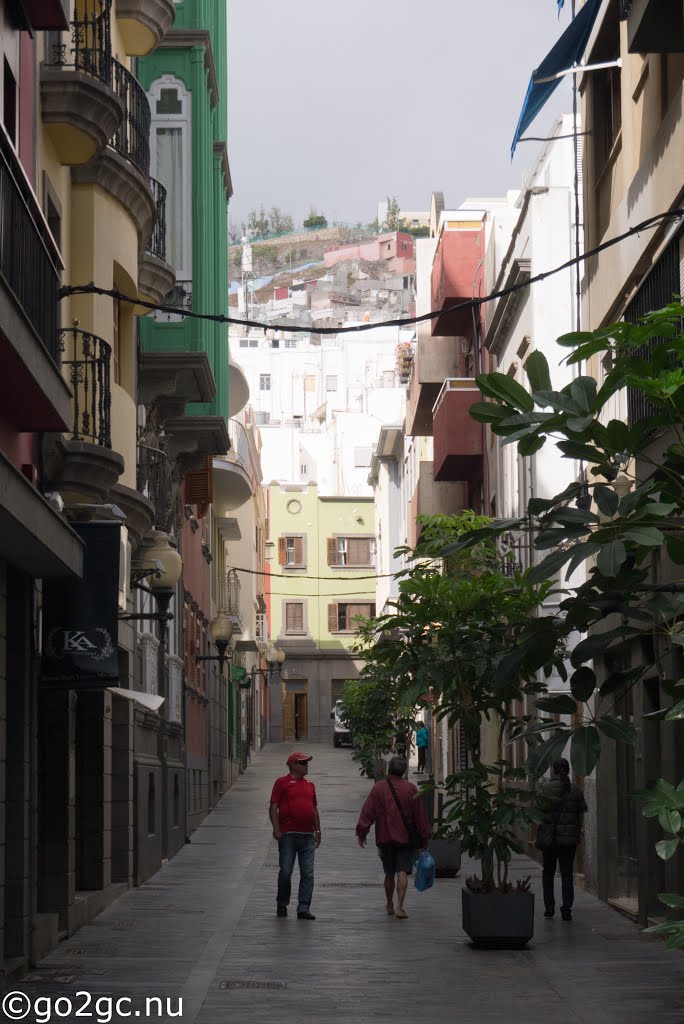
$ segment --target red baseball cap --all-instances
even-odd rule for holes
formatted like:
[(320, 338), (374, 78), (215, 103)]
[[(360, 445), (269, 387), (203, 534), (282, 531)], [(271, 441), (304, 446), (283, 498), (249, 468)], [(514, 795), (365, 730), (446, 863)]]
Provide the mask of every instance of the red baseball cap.
[(303, 753), (299, 752), (295, 752), (290, 754), (286, 762), (289, 767), (293, 762), (301, 761), (309, 761), (313, 759), (313, 755), (307, 755)]

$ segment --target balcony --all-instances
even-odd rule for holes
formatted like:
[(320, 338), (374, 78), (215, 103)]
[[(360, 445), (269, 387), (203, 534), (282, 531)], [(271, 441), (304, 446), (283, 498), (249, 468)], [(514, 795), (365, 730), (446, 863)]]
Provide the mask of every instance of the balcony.
[(267, 614), (264, 612), (259, 612), (256, 614), (255, 635), (255, 642), (260, 653), (264, 653), (268, 645), (268, 627)]
[(130, 71), (117, 61), (111, 59), (112, 85), (123, 112), (123, 117), (117, 129), (101, 152), (87, 163), (73, 168), (72, 177), (74, 184), (93, 184), (100, 187), (118, 201), (131, 216), (137, 228), (140, 248), (145, 249), (152, 235), (157, 215), (157, 208), (149, 176), (150, 162), (150, 134), (151, 114), (148, 100), (140, 84)]
[(139, 267), (138, 290), (141, 297), (147, 301), (161, 304), (175, 285), (175, 274), (172, 267), (166, 261), (166, 190), (162, 184), (155, 179), (149, 178), (149, 186), (154, 200), (156, 213), (151, 235), (141, 256)]
[(131, 56), (145, 56), (157, 47), (175, 20), (175, 0), (117, 0), (117, 20), (127, 53)]
[[(484, 219), (474, 211), (470, 213), (459, 211), (458, 217), (471, 216), (471, 220), (453, 218), (444, 220), (436, 251), (432, 270), (431, 293), (433, 310), (445, 310), (460, 303), (471, 302), (479, 263), (484, 258), (485, 248)], [(446, 312), (432, 320), (432, 335), (437, 336), (472, 336), (473, 330), (472, 308), (467, 308)]]
[(418, 516), (443, 514), (452, 515), (462, 511), (468, 504), (468, 486), (459, 482), (436, 482), (433, 477), (433, 462), (423, 461), (419, 465), (419, 471), (415, 491), (409, 503), (408, 540), (411, 547), (415, 547), (423, 528), (416, 522)]
[(230, 449), (227, 454), (213, 459), (214, 481), (214, 504), (217, 515), (223, 516), (227, 512), (240, 507), (248, 501), (256, 491), (257, 483), (254, 473), (248, 437), (244, 427), (238, 421), (230, 419), (229, 424)]
[(481, 476), (483, 468), (483, 448), (482, 425), (469, 416), (469, 407), (481, 397), (474, 380), (470, 378), (452, 378), (445, 381), (435, 404), (433, 412), (434, 434), (434, 480), (439, 481), (473, 481)]
[(450, 337), (431, 337), (421, 332), (417, 343), (407, 398), (406, 423), (406, 435), (411, 436), (433, 436), (433, 407), (445, 379), (459, 376), (463, 373), (465, 358), (461, 339)]
[(228, 615), (233, 625), (233, 632), (236, 637), (242, 634), (241, 602), (241, 584), (236, 570), (231, 570), (227, 573), (222, 575), (219, 580), (220, 594), (220, 610)]
[(46, 61), (41, 66), (41, 87), (42, 117), (62, 163), (68, 165), (84, 164), (103, 152), (108, 143), (119, 129), (124, 117), (123, 102), (114, 87), (111, 36), (111, 0), (95, 0), (92, 11), (72, 20), (69, 35), (60, 34), (49, 48)]
[(137, 447), (136, 490), (117, 483), (111, 490), (112, 499), (126, 514), (126, 525), (134, 554), (148, 532), (154, 528), (168, 533), (175, 532), (176, 504), (174, 500), (173, 482), (167, 453), (160, 447), (139, 443)]
[(58, 331), (58, 299), (60, 256), (33, 191), (9, 140), (4, 132), (0, 132), (0, 365), (0, 407), (8, 421), (19, 431), (61, 431), (67, 426), (71, 412), (71, 395), (60, 370), (61, 356)]
[(64, 375), (72, 390), (71, 411), (66, 435), (50, 448), (45, 457), (45, 475), (51, 486), (60, 491), (67, 502), (105, 499), (124, 469), (124, 461), (121, 455), (111, 450), (111, 347), (106, 341), (95, 335), (76, 328), (62, 329), (59, 336)]
[(680, 0), (620, 0), (620, 18), (627, 21), (627, 31), (628, 49), (630, 53), (684, 53), (684, 2)]

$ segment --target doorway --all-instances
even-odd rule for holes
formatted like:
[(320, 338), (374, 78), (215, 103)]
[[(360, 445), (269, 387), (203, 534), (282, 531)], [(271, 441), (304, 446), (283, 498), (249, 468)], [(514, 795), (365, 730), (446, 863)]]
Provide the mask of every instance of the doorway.
[(286, 680), (283, 698), (283, 741), (297, 741), (306, 740), (308, 735), (307, 681), (303, 679)]

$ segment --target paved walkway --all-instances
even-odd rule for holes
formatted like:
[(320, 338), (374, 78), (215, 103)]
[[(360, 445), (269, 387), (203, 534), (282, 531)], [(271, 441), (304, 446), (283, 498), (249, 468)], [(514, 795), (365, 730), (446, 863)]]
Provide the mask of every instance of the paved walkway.
[[(63, 943), (18, 988), (34, 997), (75, 997), (76, 992), (92, 992), (94, 1002), (85, 1008), (83, 995), (74, 1002), (95, 1022), (95, 998), (130, 996), (133, 1008), (143, 1007), (148, 996), (169, 997), (171, 1014), (183, 997), (183, 1024), (351, 1024), (406, 1021), (427, 1024), (454, 1020), (459, 1024), (497, 1024), (547, 1020), (557, 1024), (682, 1024), (684, 1020), (684, 955), (667, 952), (660, 941), (641, 937), (636, 926), (584, 893), (578, 893), (573, 924), (544, 920), (539, 897), (535, 940), (522, 952), (472, 950), (460, 926), (460, 879), (440, 880), (427, 893), (417, 893), (411, 883), (407, 903), (410, 919), (402, 922), (385, 914), (379, 862), (373, 848), (359, 849), (353, 834), (358, 812), (371, 784), (359, 777), (348, 750), (303, 745), (315, 755), (311, 771), (319, 796), (324, 841), (316, 857), (315, 923), (275, 917), (276, 849), (265, 810), (273, 779), (283, 772), (288, 747), (268, 746), (173, 861), (141, 888), (129, 891), (94, 922)], [(538, 866), (522, 858), (514, 864), (514, 876), (532, 873), (537, 894), (541, 889)], [(175, 1020), (166, 1012), (159, 1018), (155, 1003), (151, 1019)], [(110, 1021), (130, 1020), (130, 1016), (112, 1014)]]

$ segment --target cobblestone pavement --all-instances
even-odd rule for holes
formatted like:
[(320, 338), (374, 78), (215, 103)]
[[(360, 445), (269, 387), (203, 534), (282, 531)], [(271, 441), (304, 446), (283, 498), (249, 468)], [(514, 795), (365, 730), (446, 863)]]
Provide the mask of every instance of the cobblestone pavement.
[[(538, 894), (535, 938), (525, 951), (480, 951), (472, 949), (460, 926), (460, 879), (438, 880), (430, 891), (420, 894), (410, 885), (407, 903), (408, 921), (386, 916), (380, 866), (372, 845), (361, 851), (355, 842), (354, 827), (370, 783), (359, 777), (348, 750), (303, 744), (314, 755), (310, 775), (318, 789), (324, 841), (316, 856), (315, 923), (274, 917), (277, 858), (266, 811), (272, 781), (285, 771), (286, 746), (267, 746), (177, 857), (145, 885), (127, 892), (92, 924), (65, 941), (16, 987), (33, 998), (71, 997), (82, 1016), (96, 1022), (95, 999), (131, 997), (114, 1021), (145, 1017), (145, 997), (162, 996), (162, 1016), (153, 1002), (149, 1019), (198, 1024), (302, 1024), (412, 1020), (424, 1024), (453, 1020), (461, 1024), (550, 1021), (554, 1024), (682, 1024), (684, 1020), (684, 955), (667, 952), (658, 940), (642, 937), (635, 925), (581, 891), (577, 894), (574, 922), (546, 921)], [(514, 865), (514, 877), (532, 873), (536, 894), (542, 890), (539, 868), (522, 857)], [(94, 1001), (87, 1005), (78, 992), (91, 992)], [(179, 997), (183, 999), (183, 1018), (175, 1016)], [(101, 1004), (100, 1020), (107, 1020), (106, 1002)]]

